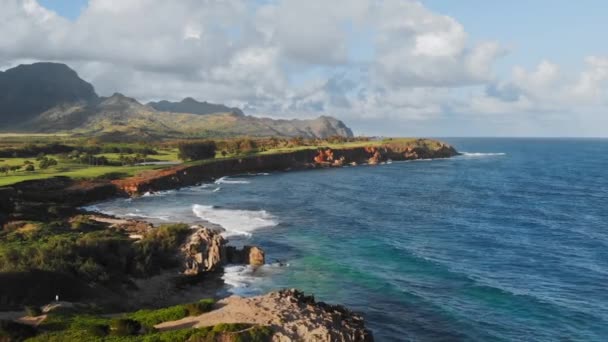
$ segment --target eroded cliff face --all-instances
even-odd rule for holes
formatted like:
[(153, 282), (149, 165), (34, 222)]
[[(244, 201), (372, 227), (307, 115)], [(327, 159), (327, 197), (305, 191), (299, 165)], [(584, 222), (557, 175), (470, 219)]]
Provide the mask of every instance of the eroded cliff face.
[(459, 154), (452, 146), (434, 141), (430, 145), (426, 139), (410, 143), (389, 143), (378, 146), (358, 147), (335, 149), (328, 148), (312, 149), (283, 153), (231, 159), (215, 160), (198, 165), (184, 166), (179, 166), (159, 171), (153, 171), (145, 172), (136, 177), (112, 181), (120, 190), (132, 195), (193, 185), (205, 181), (209, 181), (223, 176), (253, 172), (264, 172), (281, 171), (293, 169), (310, 169), (324, 167), (340, 167), (347, 164), (353, 165), (362, 164), (377, 164), (391, 160), (395, 161), (421, 159), (448, 158)]

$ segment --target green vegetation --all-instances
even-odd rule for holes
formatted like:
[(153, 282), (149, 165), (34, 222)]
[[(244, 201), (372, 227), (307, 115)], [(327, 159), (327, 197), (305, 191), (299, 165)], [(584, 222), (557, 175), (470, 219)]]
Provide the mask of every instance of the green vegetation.
[(7, 320), (0, 320), (0, 341), (22, 341), (28, 338), (32, 337), (36, 335), (36, 329), (28, 325), (23, 324)]
[(64, 176), (80, 179), (117, 179), (136, 175), (146, 170), (166, 168), (162, 165), (140, 165), (141, 163), (160, 162), (177, 162), (181, 159), (190, 163), (208, 162), (215, 158), (238, 158), (249, 156), (282, 153), (308, 149), (328, 148), (350, 148), (388, 144), (405, 143), (423, 147), (432, 147), (438, 142), (430, 140), (400, 138), (396, 139), (371, 140), (368, 138), (347, 138), (340, 136), (334, 136), (326, 139), (282, 138), (250, 138), (246, 137), (210, 140), (193, 139), (187, 140), (167, 140), (154, 143), (104, 143), (94, 139), (79, 138), (75, 136), (13, 135), (0, 134), (0, 187), (27, 180), (47, 178), (57, 176)]
[(178, 145), (179, 153), (179, 158), (185, 161), (192, 160), (200, 160), (214, 158), (216, 154), (216, 143), (213, 141), (203, 141), (199, 142), (192, 142), (188, 143), (184, 142)]
[[(87, 216), (77, 216), (66, 222), (41, 223), (37, 222), (19, 222), (7, 225), (0, 233), (0, 291), (14, 294), (9, 300), (27, 303), (37, 302), (37, 298), (30, 298), (28, 292), (18, 296), (24, 289), (19, 288), (19, 278), (15, 278), (15, 274), (27, 275), (27, 279), (37, 285), (58, 283), (53, 277), (49, 278), (48, 274), (64, 275), (89, 284), (97, 284), (120, 290), (123, 284), (129, 284), (131, 277), (145, 277), (156, 274), (163, 269), (176, 266), (176, 251), (189, 232), (189, 227), (184, 224), (165, 225), (146, 233), (140, 241), (136, 243), (122, 232), (107, 229), (102, 224), (89, 220)], [(62, 285), (63, 293), (69, 292), (66, 285)]]
[(213, 299), (204, 299), (198, 302), (197, 302), (174, 306), (156, 310), (140, 310), (126, 316), (141, 323), (141, 325), (147, 329), (153, 328), (153, 326), (162, 322), (177, 320), (190, 316), (197, 316), (203, 313), (211, 311), (215, 302)]
[(135, 143), (101, 143), (95, 139), (78, 138), (74, 136), (60, 135), (0, 134), (0, 186), (8, 185), (27, 180), (47, 178), (57, 176), (65, 176), (80, 179), (116, 179), (118, 175), (125, 177), (133, 176), (145, 170), (162, 168), (162, 165), (137, 165), (143, 163), (169, 161), (177, 161), (177, 146), (166, 146), (159, 144), (154, 145)]
[[(270, 341), (273, 332), (269, 327), (246, 324), (220, 324), (213, 326), (201, 328), (188, 328), (165, 331), (157, 331), (153, 326), (163, 322), (178, 320), (188, 316), (198, 315), (211, 310), (214, 302), (210, 299), (205, 299), (198, 302), (186, 304), (155, 310), (142, 310), (131, 313), (127, 313), (119, 317), (110, 318), (88, 313), (84, 310), (66, 310), (52, 311), (47, 318), (39, 327), (38, 335), (26, 341), (168, 341), (187, 341), (192, 342), (219, 341), (244, 341), (257, 342)], [(190, 311), (191, 308), (199, 308), (194, 311)]]

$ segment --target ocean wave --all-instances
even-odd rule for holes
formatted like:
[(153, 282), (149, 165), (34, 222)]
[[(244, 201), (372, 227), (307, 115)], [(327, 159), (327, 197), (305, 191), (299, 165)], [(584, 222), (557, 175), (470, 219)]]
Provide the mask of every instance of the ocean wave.
[(250, 296), (259, 294), (263, 292), (261, 288), (262, 282), (278, 272), (284, 267), (277, 264), (267, 264), (258, 267), (254, 267), (250, 265), (229, 265), (224, 268), (224, 272), (222, 278), (225, 284), (229, 286), (228, 291), (234, 294), (242, 296)]
[(234, 179), (229, 178), (228, 176), (224, 176), (215, 181), (215, 184), (249, 184), (250, 182), (246, 180), (236, 178)]
[(275, 217), (264, 210), (249, 210), (227, 209), (218, 208), (213, 206), (194, 204), (192, 208), (194, 215), (203, 220), (220, 226), (227, 231), (223, 234), (227, 236), (241, 235), (250, 236), (252, 231), (260, 228), (276, 226), (278, 223)]
[(225, 284), (229, 286), (229, 292), (242, 296), (257, 294), (257, 291), (254, 285), (258, 279), (253, 275), (254, 271), (253, 267), (249, 265), (231, 265), (224, 267), (224, 271), (222, 278)]
[(152, 192), (148, 191), (141, 195), (141, 197), (159, 197), (174, 193), (178, 190), (166, 190), (164, 191), (156, 191)]
[(127, 213), (121, 216), (128, 217), (138, 218), (145, 219), (155, 219), (165, 221), (169, 221), (171, 217), (162, 215), (159, 216), (142, 214), (140, 213)]
[(461, 156), (468, 157), (479, 157), (498, 156), (502, 156), (506, 155), (506, 153), (500, 152), (480, 153), (482, 152), (460, 152), (461, 154)]
[(213, 192), (217, 192), (221, 190), (221, 187), (218, 187), (213, 190), (211, 191)]

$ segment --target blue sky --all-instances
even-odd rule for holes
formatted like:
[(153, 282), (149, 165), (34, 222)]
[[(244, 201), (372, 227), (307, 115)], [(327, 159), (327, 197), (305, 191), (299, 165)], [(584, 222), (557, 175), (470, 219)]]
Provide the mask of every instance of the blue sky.
[(75, 20), (87, 6), (88, 2), (87, 0), (40, 0), (39, 3), (43, 6), (54, 11), (62, 16), (71, 20)]
[(424, 4), (432, 9), (455, 18), (464, 25), (473, 39), (496, 39), (512, 47), (513, 51), (505, 60), (503, 64), (508, 65), (517, 63), (526, 66), (534, 66), (540, 59), (549, 58), (560, 64), (574, 68), (580, 67), (580, 61), (590, 53), (608, 55), (608, 45), (601, 43), (608, 29), (608, 2), (599, 0), (589, 0), (585, 2), (561, 0), (507, 1), (467, 0), (461, 1), (439, 0), (423, 0)]
[(449, 0), (307, 0), (260, 0), (202, 1), (192, 0), (174, 1), (152, 0), (131, 1), (91, 0), (0, 0), (4, 2), (5, 21), (0, 13), (0, 67), (6, 68), (19, 63), (46, 60), (67, 63), (105, 95), (119, 91), (143, 101), (163, 99), (178, 100), (186, 96), (242, 107), (247, 113), (275, 117), (310, 117), (326, 114), (339, 117), (361, 134), (399, 135), (607, 136), (608, 125), (608, 45), (602, 43), (608, 28), (608, 2), (596, 0), (581, 2), (558, 0), (515, 1)]

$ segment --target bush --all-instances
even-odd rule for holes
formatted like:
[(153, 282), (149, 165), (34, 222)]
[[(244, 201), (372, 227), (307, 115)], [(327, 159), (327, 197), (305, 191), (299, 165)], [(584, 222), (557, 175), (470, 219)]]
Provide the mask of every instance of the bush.
[(216, 143), (213, 141), (204, 141), (202, 142), (181, 143), (178, 145), (179, 153), (178, 157), (184, 161), (189, 160), (199, 160), (213, 158), (215, 157), (216, 147)]
[(28, 317), (29, 316), (33, 317), (42, 315), (42, 310), (37, 306), (28, 306), (24, 308)]
[(138, 334), (141, 329), (141, 325), (138, 321), (131, 319), (125, 318), (118, 319), (111, 321), (110, 328), (113, 335), (124, 336), (134, 335)]
[(212, 310), (215, 302), (213, 299), (204, 299), (198, 302), (180, 305), (154, 310), (140, 310), (128, 315), (128, 318), (135, 320), (141, 323), (146, 330), (153, 330), (154, 325), (164, 322), (178, 320), (188, 316), (196, 316)]
[(32, 164), (28, 164), (26, 165), (24, 170), (28, 172), (32, 172), (35, 171), (35, 166)]
[(97, 337), (101, 337), (106, 336), (108, 335), (110, 331), (110, 327), (108, 325), (100, 324), (94, 324), (87, 326), (85, 330), (90, 334)]
[(184, 305), (186, 310), (187, 310), (188, 316), (197, 316), (210, 311), (212, 310), (215, 303), (216, 302), (212, 299), (204, 299), (200, 301), (195, 303), (189, 303)]
[(31, 326), (7, 320), (0, 320), (0, 341), (22, 341), (28, 338), (35, 336), (37, 332), (36, 329)]
[(42, 169), (46, 169), (52, 166), (54, 166), (58, 164), (56, 159), (45, 157), (41, 157), (39, 161), (39, 168)]

